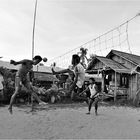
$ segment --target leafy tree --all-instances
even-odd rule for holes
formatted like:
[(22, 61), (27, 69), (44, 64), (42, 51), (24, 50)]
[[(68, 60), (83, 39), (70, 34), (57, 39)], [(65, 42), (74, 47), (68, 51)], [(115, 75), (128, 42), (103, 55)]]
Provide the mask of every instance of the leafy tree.
[(13, 94), (14, 90), (14, 82), (15, 74), (16, 73), (12, 72), (6, 68), (2, 67), (0, 67), (0, 72), (3, 77), (4, 81), (3, 85), (4, 87), (4, 100), (9, 101), (12, 94)]
[(81, 47), (80, 50), (81, 51), (77, 53), (80, 55), (81, 63), (86, 69), (86, 61), (85, 60), (89, 61), (88, 60), (88, 59), (86, 55), (87, 55), (87, 53), (88, 49), (86, 48)]

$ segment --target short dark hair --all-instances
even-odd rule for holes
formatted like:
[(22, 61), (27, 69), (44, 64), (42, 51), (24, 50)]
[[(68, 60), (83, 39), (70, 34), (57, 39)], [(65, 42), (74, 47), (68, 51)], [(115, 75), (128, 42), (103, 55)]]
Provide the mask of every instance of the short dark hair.
[(72, 55), (72, 64), (76, 64), (80, 63), (80, 58), (77, 54), (73, 54), (75, 55)]
[(91, 78), (88, 79), (91, 80), (94, 82), (95, 82), (95, 79), (91, 77)]
[(42, 61), (42, 57), (38, 55), (37, 55), (32, 59), (34, 60), (38, 60)]

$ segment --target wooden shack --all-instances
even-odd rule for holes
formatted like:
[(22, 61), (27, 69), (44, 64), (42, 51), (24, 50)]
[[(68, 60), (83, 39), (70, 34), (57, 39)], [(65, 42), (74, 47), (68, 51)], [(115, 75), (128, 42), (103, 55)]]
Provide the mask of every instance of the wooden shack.
[[(38, 85), (43, 86), (47, 89), (49, 89), (53, 83), (54, 82), (59, 81), (56, 76), (52, 74), (52, 72), (51, 67), (45, 66), (41, 66), (37, 65), (33, 67), (34, 78)], [(56, 68), (54, 69), (58, 71), (63, 69), (56, 67)]]
[(115, 50), (111, 50), (109, 54), (105, 57), (99, 56), (95, 56), (90, 63), (86, 71), (89, 73), (97, 73), (102, 75), (102, 91), (112, 95), (114, 96), (114, 100), (116, 100), (116, 97), (120, 95), (125, 96), (129, 99), (136, 100), (138, 96), (140, 89), (140, 75), (138, 71), (139, 66), (140, 62), (140, 56), (128, 53)]
[[(48, 89), (48, 87), (49, 89), (54, 81), (58, 81), (58, 80), (52, 73), (51, 67), (39, 65), (40, 64), (33, 66), (33, 72), (34, 78), (38, 85), (39, 84), (41, 86), (43, 86)], [(7, 69), (14, 73), (18, 70), (20, 65), (13, 65), (9, 63), (11, 62), (1, 61), (0, 59), (0, 67), (6, 68)], [(61, 68), (57, 67), (54, 69), (57, 71), (62, 70)]]

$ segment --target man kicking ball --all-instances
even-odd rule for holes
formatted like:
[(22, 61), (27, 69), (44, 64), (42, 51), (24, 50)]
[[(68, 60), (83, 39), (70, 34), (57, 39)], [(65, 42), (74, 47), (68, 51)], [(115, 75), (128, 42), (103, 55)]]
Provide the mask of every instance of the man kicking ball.
[(16, 74), (15, 81), (15, 91), (11, 98), (9, 107), (8, 108), (9, 111), (12, 115), (12, 106), (17, 94), (18, 94), (21, 89), (22, 84), (23, 85), (28, 89), (29, 93), (31, 93), (34, 98), (38, 101), (40, 105), (43, 105), (48, 104), (44, 102), (40, 100), (40, 99), (34, 91), (32, 87), (32, 85), (30, 81), (29, 73), (32, 69), (34, 64), (35, 65), (36, 65), (43, 60), (44, 61), (45, 63), (46, 61), (46, 57), (45, 60), (45, 61), (44, 60), (44, 59), (40, 58), (42, 57), (38, 55), (34, 57), (33, 60), (24, 59), (24, 60), (16, 62), (17, 61), (11, 60), (10, 63), (14, 65), (18, 65), (21, 64), (21, 67), (20, 65), (19, 69)]

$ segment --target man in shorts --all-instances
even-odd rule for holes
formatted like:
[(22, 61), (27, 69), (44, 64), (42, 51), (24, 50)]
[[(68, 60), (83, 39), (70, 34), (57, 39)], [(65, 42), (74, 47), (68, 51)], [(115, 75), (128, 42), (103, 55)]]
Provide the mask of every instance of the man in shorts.
[(21, 64), (18, 71), (17, 71), (15, 79), (15, 91), (11, 98), (9, 107), (8, 108), (9, 111), (12, 115), (12, 106), (17, 94), (18, 94), (21, 89), (22, 84), (23, 85), (28, 89), (29, 93), (31, 93), (34, 98), (38, 101), (40, 105), (45, 104), (46, 104), (45, 102), (41, 101), (39, 97), (37, 95), (33, 89), (32, 85), (30, 81), (30, 77), (29, 74), (33, 67), (33, 65), (36, 65), (42, 61), (42, 60), (41, 56), (38, 55), (34, 57), (33, 60), (24, 59), (24, 60), (16, 62), (17, 61), (11, 60), (10, 63), (14, 65), (18, 65)]
[(80, 57), (76, 54), (75, 53), (72, 57), (72, 62), (73, 70), (67, 69), (57, 72), (56, 72), (52, 69), (53, 74), (57, 75), (55, 74), (70, 73), (72, 76), (72, 72), (74, 76), (73, 81), (68, 92), (69, 93), (71, 93), (71, 97), (73, 100), (74, 95), (75, 97), (75, 92), (72, 92), (76, 89), (74, 88), (77, 88), (77, 95), (79, 95), (79, 93), (83, 90), (82, 88), (84, 83), (85, 77), (85, 72), (84, 68), (80, 62)]
[(86, 93), (87, 100), (88, 106), (88, 113), (86, 114), (90, 114), (91, 109), (93, 102), (95, 105), (95, 114), (97, 115), (98, 104), (99, 100), (99, 95), (97, 86), (95, 82), (94, 78), (90, 78), (89, 81), (90, 84), (89, 85), (84, 91), (79, 94), (82, 95), (84, 93)]

